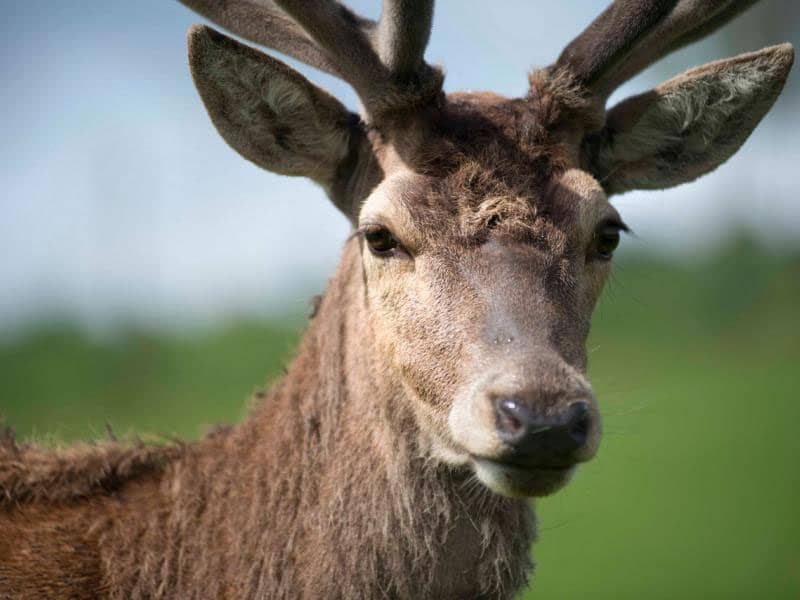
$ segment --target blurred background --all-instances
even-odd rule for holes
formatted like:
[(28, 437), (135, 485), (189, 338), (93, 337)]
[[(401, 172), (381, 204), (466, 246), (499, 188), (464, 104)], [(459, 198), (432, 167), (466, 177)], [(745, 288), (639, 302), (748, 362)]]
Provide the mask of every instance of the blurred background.
[[(4, 12), (0, 61), (0, 315), (0, 415), (23, 436), (59, 442), (103, 436), (107, 421), (118, 432), (145, 432), (196, 437), (211, 423), (241, 419), (249, 393), (275, 376), (288, 361), (304, 325), (310, 295), (322, 289), (337, 260), (349, 226), (312, 183), (267, 174), (234, 154), (214, 131), (193, 88), (186, 63), (185, 32), (199, 18), (171, 0), (61, 2), (30, 0)], [(625, 239), (613, 276), (596, 313), (590, 343), (590, 372), (606, 418), (602, 450), (563, 493), (538, 502), (541, 535), (534, 552), (538, 567), (529, 598), (800, 598), (800, 313), (800, 235), (798, 118), (800, 79), (793, 73), (781, 98), (741, 151), (718, 171), (690, 185), (663, 192), (631, 193), (613, 201), (636, 234)], [(478, 2), (439, 0), (427, 59), (447, 66), (446, 89), (490, 89), (508, 95), (524, 94), (528, 68), (545, 65), (606, 5), (604, 0)], [(800, 42), (800, 2), (765, 0), (719, 33), (664, 60), (619, 90), (611, 101), (642, 91), (696, 64), (785, 41)], [(303, 66), (300, 70), (355, 108), (355, 97), (344, 84)], [(378, 1), (350, 1), (359, 12), (377, 17)]]

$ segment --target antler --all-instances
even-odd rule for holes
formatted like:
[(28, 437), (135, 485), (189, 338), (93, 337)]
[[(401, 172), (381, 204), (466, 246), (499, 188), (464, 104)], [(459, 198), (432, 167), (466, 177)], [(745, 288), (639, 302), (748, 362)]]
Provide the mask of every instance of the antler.
[(433, 16), (433, 0), (383, 0), (383, 10), (377, 31), (377, 46), (379, 55), (383, 63), (400, 79), (411, 79), (420, 69), (424, 69), (423, 56), (430, 36)]
[(377, 23), (356, 14), (336, 0), (231, 0), (223, 3), (218, 0), (179, 0), (184, 4), (232, 32), (258, 44), (272, 48), (343, 79), (352, 85), (362, 102), (367, 115), (374, 120), (389, 112), (418, 106), (434, 99), (440, 93), (443, 77), (440, 71), (425, 64), (423, 57), (430, 33), (434, 0), (384, 0), (381, 18)]
[(758, 0), (616, 0), (574, 40), (564, 50), (556, 63), (557, 67), (566, 68), (601, 98), (607, 98), (616, 88), (648, 66), (675, 50), (708, 35), (756, 2)]

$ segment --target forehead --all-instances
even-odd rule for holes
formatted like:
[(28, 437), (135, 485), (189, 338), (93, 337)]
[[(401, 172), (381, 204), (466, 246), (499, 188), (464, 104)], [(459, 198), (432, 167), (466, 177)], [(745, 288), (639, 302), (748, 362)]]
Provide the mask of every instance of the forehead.
[(547, 110), (538, 110), (531, 102), (517, 99), (508, 100), (493, 94), (460, 94), (450, 95), (446, 108), (436, 120), (427, 124), (431, 129), (420, 148), (412, 152), (393, 146), (383, 147), (385, 179), (366, 201), (361, 212), (361, 221), (378, 220), (406, 235), (435, 229), (437, 238), (480, 236), (482, 230), (499, 223), (554, 228), (564, 237), (591, 227), (609, 206), (601, 185), (588, 174), (577, 169), (577, 149), (571, 142), (570, 129), (555, 123)]
[(421, 245), (431, 235), (441, 241), (458, 239), (466, 243), (483, 240), (492, 228), (501, 228), (509, 235), (540, 241), (545, 238), (549, 244), (565, 245), (569, 239), (589, 234), (605, 215), (614, 213), (601, 186), (592, 176), (576, 168), (554, 173), (544, 182), (522, 176), (500, 177), (495, 169), (486, 170), (482, 165), (471, 163), (444, 177), (425, 176), (405, 168), (390, 174), (374, 191), (363, 205), (360, 216), (360, 223), (378, 222), (390, 228), (412, 245)]

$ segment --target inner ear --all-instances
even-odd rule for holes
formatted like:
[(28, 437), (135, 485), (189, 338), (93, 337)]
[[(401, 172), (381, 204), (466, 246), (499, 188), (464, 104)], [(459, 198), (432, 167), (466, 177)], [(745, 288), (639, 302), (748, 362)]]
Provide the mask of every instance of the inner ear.
[(716, 168), (736, 152), (770, 108), (782, 89), (793, 60), (793, 52), (789, 43), (694, 68), (646, 93), (623, 101), (609, 112), (604, 129), (598, 134), (588, 137), (585, 143), (585, 159), (588, 168), (598, 179), (608, 193), (618, 193), (633, 189), (662, 189), (690, 181)]
[(330, 95), (278, 60), (239, 43), (208, 27), (195, 25), (189, 32), (189, 60), (195, 84), (213, 123), (226, 142), (241, 155), (264, 169), (284, 175), (308, 177), (322, 186), (340, 210), (353, 220), (355, 208), (378, 176), (377, 165), (359, 118)]

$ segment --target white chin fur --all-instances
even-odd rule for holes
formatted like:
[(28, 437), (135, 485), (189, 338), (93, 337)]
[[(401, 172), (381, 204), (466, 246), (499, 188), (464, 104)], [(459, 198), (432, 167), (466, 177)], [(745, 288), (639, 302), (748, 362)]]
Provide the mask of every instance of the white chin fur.
[(473, 465), (474, 470), (477, 477), (487, 488), (494, 492), (505, 496), (514, 497), (525, 497), (525, 494), (521, 494), (511, 485), (503, 467), (490, 461), (482, 460), (476, 460)]

